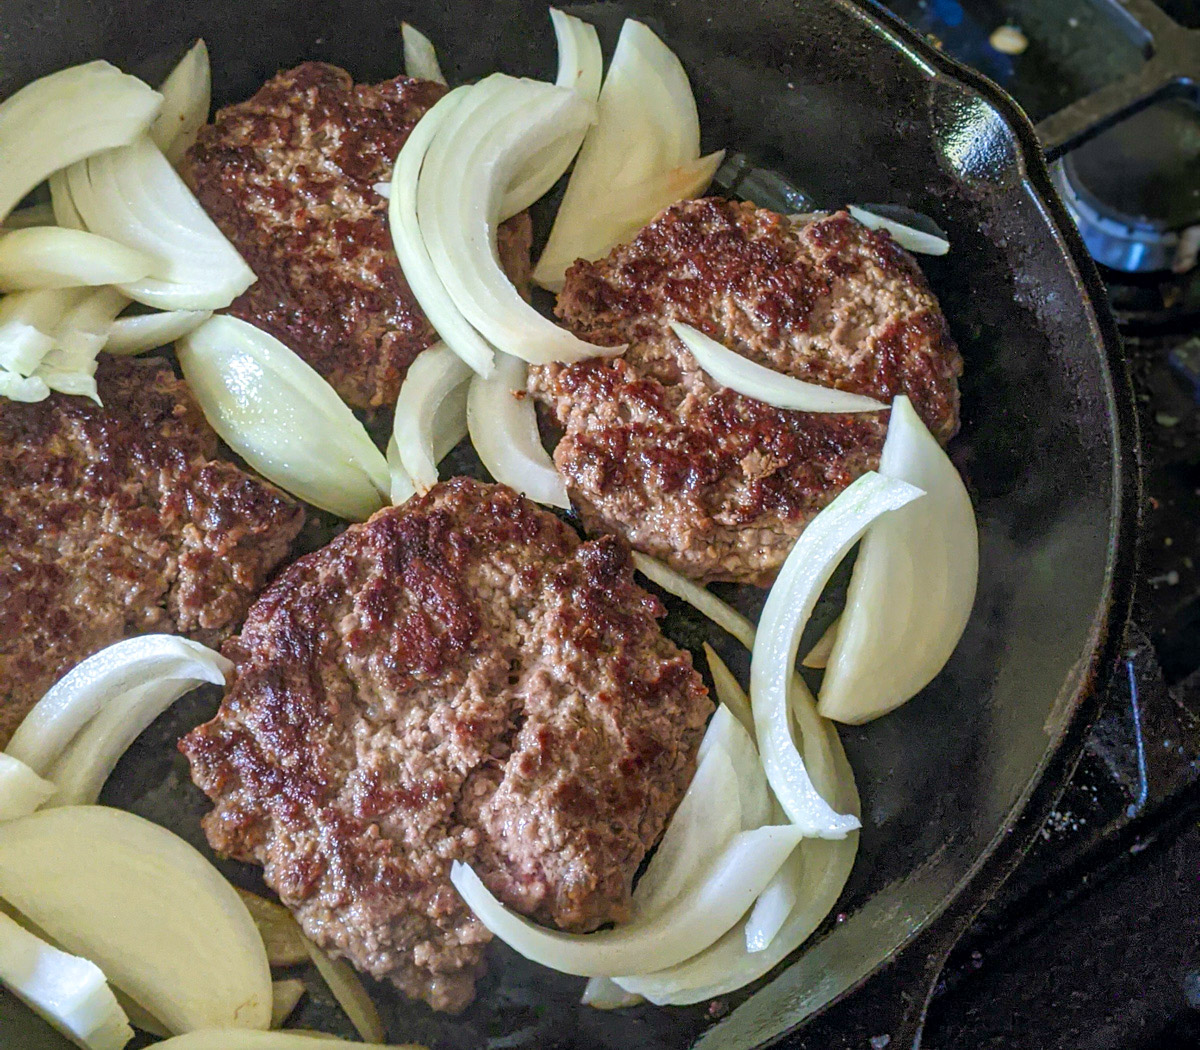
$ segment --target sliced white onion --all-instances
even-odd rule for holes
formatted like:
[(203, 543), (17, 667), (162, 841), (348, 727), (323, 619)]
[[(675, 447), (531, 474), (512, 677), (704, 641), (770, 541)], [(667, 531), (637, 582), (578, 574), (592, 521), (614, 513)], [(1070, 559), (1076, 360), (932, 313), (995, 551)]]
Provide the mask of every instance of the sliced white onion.
[(231, 886), (193, 847), (164, 829), (130, 813), (98, 806), (47, 809), (0, 825), (0, 895), (65, 949), (96, 962), (113, 983), (176, 1033), (211, 1027), (268, 1027), (271, 1003), (270, 975), (263, 944), (245, 908)]
[(756, 634), (755, 627), (748, 619), (703, 587), (663, 563), (635, 550), (632, 555), (636, 569), (660, 587), (691, 605), (739, 641), (748, 649), (753, 649)]
[(0, 298), (0, 367), (23, 376), (31, 376), (54, 345), (53, 335), (67, 313), (80, 303), (88, 293), (79, 287), (19, 292)]
[(608, 977), (593, 977), (588, 980), (580, 1000), (581, 1004), (602, 1010), (613, 1010), (635, 1006), (645, 1001), (640, 995), (627, 992)]
[(847, 413), (885, 410), (887, 405), (869, 397), (805, 382), (758, 364), (731, 350), (689, 325), (672, 322), (671, 329), (695, 358), (698, 365), (718, 383), (743, 395), (779, 408), (797, 411)]
[(801, 661), (803, 666), (814, 669), (822, 669), (826, 667), (835, 642), (840, 622), (840, 618), (833, 621)]
[(536, 502), (565, 509), (571, 508), (564, 481), (541, 443), (533, 400), (527, 395), (527, 367), (524, 361), (503, 353), (497, 353), (495, 372), (489, 377), (476, 376), (470, 381), (467, 406), (467, 421), (472, 443), (481, 461), (496, 481), (507, 485)]
[[(194, 1032), (154, 1044), (156, 1050), (322, 1050), (335, 1046), (362, 1046), (361, 1042), (340, 1039), (324, 1033), (291, 1031), (263, 1031), (213, 1029), (209, 1031)], [(416, 1044), (404, 1044), (384, 1048), (384, 1050), (425, 1050)]]
[(875, 519), (918, 498), (921, 490), (901, 480), (869, 472), (857, 479), (811, 521), (790, 551), (767, 598), (760, 619), (752, 654), (750, 687), (755, 717), (756, 735), (767, 778), (785, 812), (807, 837), (840, 838), (860, 826), (856, 816), (837, 813), (816, 789), (792, 737), (789, 692), (795, 693), (799, 679), (793, 670), (799, 639), (821, 591), (844, 556)]
[(48, 202), (24, 207), (10, 212), (6, 219), (0, 224), (0, 233), (14, 230), (50, 226), (56, 223), (52, 205)]
[(455, 860), (450, 871), (452, 883), (480, 920), (494, 934), (525, 957), (559, 971), (582, 976), (614, 976), (640, 968), (661, 969), (690, 958), (716, 940), (742, 916), (800, 840), (801, 832), (793, 826), (769, 826), (738, 833), (698, 881), (684, 894), (656, 914), (605, 931), (583, 935), (566, 934), (541, 928), (503, 907), (468, 866)]
[(272, 1007), (270, 1028), (279, 1029), (293, 1012), (306, 991), (303, 980), (293, 979), (279, 980), (272, 982)]
[(55, 785), (42, 778), (27, 765), (9, 754), (0, 751), (0, 821), (9, 820), (28, 815), (36, 810), (55, 793)]
[(947, 254), (949, 247), (949, 242), (943, 238), (908, 226), (853, 205), (848, 205), (847, 210), (852, 217), (863, 225), (871, 229), (883, 229), (889, 232), (899, 246), (911, 252), (939, 256)]
[(646, 215), (645, 189), (636, 195), (644, 199), (632, 208), (628, 190), (632, 187), (652, 185), (666, 173), (697, 161), (699, 154), (699, 124), (696, 106), (685, 72), (674, 54), (643, 24), (630, 19), (625, 22), (599, 96), (597, 121), (584, 140), (548, 242), (533, 273), (534, 282), (551, 290), (560, 291), (566, 269), (578, 258), (598, 259), (629, 233), (631, 218), (640, 227), (667, 205), (706, 188), (715, 164), (699, 187), (693, 180), (675, 196), (663, 189), (681, 181), (678, 174), (662, 184), (658, 193), (650, 194), (652, 210)]
[(765, 951), (783, 927), (797, 903), (803, 869), (802, 847), (791, 855), (756, 901), (748, 917), (744, 928), (746, 950), (751, 953)]
[(769, 823), (772, 811), (769, 790), (752, 736), (727, 706), (723, 703), (718, 706), (698, 750), (698, 761), (704, 761), (710, 748), (718, 746), (725, 751), (733, 765), (737, 780), (741, 830), (751, 830)]
[(97, 155), (68, 168), (67, 182), (72, 202), (87, 229), (143, 251), (157, 261), (149, 277), (121, 284), (121, 289), (134, 300), (159, 309), (218, 309), (227, 306), (256, 280), (250, 268), (209, 217), (167, 159), (148, 136), (141, 136), (129, 145)]
[[(550, 13), (556, 37), (558, 52), (558, 70), (555, 85), (573, 91), (592, 105), (596, 104), (601, 85), (603, 57), (595, 27), (552, 7)], [(581, 145), (586, 129), (581, 129), (574, 136), (561, 138), (535, 154), (522, 168), (506, 193), (499, 217), (501, 221), (522, 211), (544, 195), (554, 184), (573, 160)]]
[[(435, 415), (431, 431), (431, 435), (434, 462), (438, 463), (467, 436), (467, 398), (470, 384), (468, 380), (452, 389), (442, 401)], [(400, 505), (416, 493), (416, 488), (401, 459), (396, 441), (393, 436), (388, 443), (386, 457), (391, 477), (391, 501), (393, 505)]]
[(386, 1032), (378, 1012), (355, 970), (345, 960), (332, 958), (308, 938), (304, 938), (304, 944), (314, 965), (363, 1041), (369, 1044), (383, 1044), (386, 1038)]
[(147, 275), (155, 264), (146, 254), (96, 234), (54, 226), (47, 226), (16, 230), (0, 239), (0, 290), (5, 292), (44, 288), (59, 288), (84, 285), (104, 285), (136, 280)]
[(387, 463), (357, 419), (324, 378), (277, 339), (238, 318), (216, 315), (178, 342), (176, 349), (186, 380), (210, 424), (225, 441), (265, 477), (308, 502), (346, 518), (362, 520), (380, 508), (391, 484)]
[(0, 911), (0, 981), (56, 1029), (87, 1050), (121, 1050), (134, 1034), (101, 970), (89, 960), (59, 950), (24, 928), (6, 914)]
[(494, 367), (492, 348), (465, 318), (448, 293), (437, 274), (422, 236), (418, 220), (417, 203), (418, 180), (431, 142), (465, 99), (471, 88), (464, 86), (451, 91), (426, 112), (409, 135), (401, 149), (394, 168), (389, 199), (389, 226), (394, 246), (406, 280), (419, 305), (442, 340), (477, 373), (488, 376)]
[(172, 165), (177, 165), (194, 142), (201, 127), (207, 122), (211, 103), (211, 73), (209, 55), (204, 41), (200, 38), (168, 75), (160, 89), (163, 99), (162, 109), (150, 130), (150, 136)]
[(433, 139), (422, 167), (417, 193), (419, 230), (442, 285), (468, 322), (497, 349), (537, 364), (619, 354), (623, 348), (601, 347), (586, 342), (542, 316), (524, 300), (500, 265), (495, 240), (504, 194), (524, 163), (550, 144), (581, 132), (594, 118), (595, 107), (574, 92), (543, 83), (494, 74), (471, 88), (462, 105), (456, 107)]
[(728, 708), (750, 735), (754, 733), (753, 715), (749, 699), (724, 661), (708, 643), (704, 642), (703, 647), (719, 701)]
[(271, 967), (296, 965), (310, 958), (301, 929), (290, 911), (282, 905), (240, 888), (235, 889), (244, 903), (262, 938)]
[(447, 397), (473, 376), (472, 370), (443, 343), (437, 343), (421, 352), (408, 369), (396, 403), (393, 434), (401, 463), (419, 494), (436, 484), (438, 480), (435, 429), (439, 413)]
[(51, 195), (51, 203), (55, 224), (66, 229), (85, 230), (85, 224), (76, 207), (70, 193), (68, 174), (69, 168), (54, 172), (49, 178), (48, 183)]
[(14, 401), (30, 403), (43, 400), (49, 396), (50, 390), (45, 381), (38, 376), (24, 377), (14, 372), (0, 369), (0, 397), (4, 397)]
[(432, 81), (445, 85), (447, 81), (441, 71), (434, 46), (428, 38), (409, 23), (405, 22), (401, 26), (404, 52), (404, 64), (405, 72), (408, 77)]
[(176, 636), (157, 634), (137, 636), (114, 643), (80, 663), (48, 690), (20, 724), (9, 742), (7, 753), (23, 762), (40, 775), (44, 775), (76, 736), (106, 705), (147, 681), (177, 678), (221, 684), (229, 663), (199, 643)]
[(92, 291), (63, 317), (54, 333), (54, 347), (42, 358), (37, 374), (44, 379), (50, 388), (68, 394), (86, 396), (101, 404), (95, 381), (96, 358), (105, 341), (114, 318), (128, 303), (128, 299), (111, 286)]
[(108, 62), (96, 61), (65, 69), (33, 82), (0, 103), (0, 219), (4, 218), (25, 195), (54, 172), (98, 152), (126, 145), (146, 129), (159, 112), (163, 97), (137, 78), (123, 74)]
[(895, 399), (880, 465), (880, 474), (904, 480), (926, 491), (926, 497), (878, 521), (866, 534), (853, 571), (846, 604), (821, 687), (819, 709), (825, 717), (857, 724), (884, 714), (910, 699), (933, 679), (950, 658), (970, 617), (978, 578), (978, 533), (971, 501), (958, 471), (919, 417), (907, 396)]
[(170, 344), (192, 332), (211, 317), (212, 311), (181, 311), (156, 312), (120, 317), (113, 321), (103, 348), (105, 352), (117, 355), (135, 355)]

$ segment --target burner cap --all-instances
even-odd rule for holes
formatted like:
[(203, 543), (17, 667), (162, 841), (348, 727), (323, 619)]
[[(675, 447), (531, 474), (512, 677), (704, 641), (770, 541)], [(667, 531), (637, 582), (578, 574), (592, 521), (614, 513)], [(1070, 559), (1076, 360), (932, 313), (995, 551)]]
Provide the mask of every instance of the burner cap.
[(1187, 238), (1182, 236), (1187, 229), (1200, 223), (1200, 111), (1185, 100), (1172, 100), (1155, 105), (1115, 126), (1072, 152), (1055, 166), (1054, 178), (1090, 252), (1099, 263), (1124, 272), (1149, 272), (1189, 266)]

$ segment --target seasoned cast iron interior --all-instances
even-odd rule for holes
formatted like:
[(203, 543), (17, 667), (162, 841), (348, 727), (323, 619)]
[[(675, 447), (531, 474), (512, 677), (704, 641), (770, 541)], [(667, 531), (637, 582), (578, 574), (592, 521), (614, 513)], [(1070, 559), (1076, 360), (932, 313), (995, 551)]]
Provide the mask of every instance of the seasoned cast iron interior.
[[(961, 645), (944, 673), (909, 706), (867, 727), (842, 730), (865, 806), (861, 854), (840, 909), (846, 916), (770, 984), (715, 1026), (706, 1007), (602, 1013), (576, 1005), (584, 981), (533, 968), (497, 944), (475, 1005), (456, 1019), (437, 1016), (383, 987), (376, 988), (392, 1039), (449, 1048), (586, 1047), (683, 1048), (696, 1040), (733, 1049), (768, 1041), (879, 967), (950, 898), (1020, 805), (1070, 719), (1108, 615), (1115, 526), (1122, 497), (1113, 386), (1096, 321), (1062, 237), (1027, 179), (1014, 131), (986, 100), (894, 40), (858, 8), (838, 0), (762, 0), (725, 5), (688, 0), (659, 4), (644, 1), (567, 7), (600, 26), (607, 52), (626, 13), (646, 20), (682, 58), (696, 91), (706, 151), (727, 146), (787, 175), (826, 208), (856, 201), (900, 203), (924, 211), (949, 233), (952, 249), (946, 258), (922, 260), (964, 354), (963, 429), (950, 449), (972, 492), (981, 529), (981, 579), (975, 611)], [(498, 0), (450, 5), (378, 0), (216, 0), (168, 6), (148, 0), (8, 0), (0, 40), (0, 97), (36, 76), (100, 56), (152, 79), (162, 75), (196, 35), (210, 45), (217, 104), (244, 99), (277, 70), (310, 58), (337, 62), (363, 82), (392, 77), (402, 70), (399, 23), (409, 19), (431, 37), (452, 83), (496, 71), (552, 78), (556, 56), (543, 0)], [(150, 729), (119, 767), (104, 800), (153, 816), (197, 842), (205, 802), (189, 785), (173, 739), (213, 710), (212, 697), (193, 697)], [(671, 632), (690, 646), (709, 636), (743, 673), (749, 661), (729, 641), (672, 604)], [(337, 1019), (327, 1001), (313, 1000), (296, 1015), (302, 1025)], [(243, 883), (256, 877), (251, 869), (225, 865)], [(756, 596), (725, 589), (744, 605)]]

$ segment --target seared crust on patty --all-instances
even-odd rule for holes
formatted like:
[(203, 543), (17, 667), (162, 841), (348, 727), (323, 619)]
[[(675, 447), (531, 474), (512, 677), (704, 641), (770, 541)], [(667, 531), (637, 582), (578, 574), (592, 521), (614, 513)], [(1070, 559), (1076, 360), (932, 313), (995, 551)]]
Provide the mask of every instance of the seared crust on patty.
[(350, 528), (327, 547), (289, 566), (253, 607), (240, 636), (225, 647), (237, 670), (218, 715), (180, 741), (197, 784), (217, 803), (204, 828), (216, 851), (265, 865), (265, 878), (297, 916), (308, 935), (362, 969), (443, 1010), (459, 1010), (471, 1000), (488, 933), (457, 896), (447, 877), (453, 859), (469, 862), (501, 901), (541, 921), (579, 932), (626, 917), (633, 876), (692, 777), (699, 738), (712, 705), (689, 656), (661, 636), (656, 620), (665, 610), (634, 583), (625, 547), (611, 537), (584, 543), (561, 521), (507, 488), (458, 478)]
[[(249, 100), (220, 110), (189, 151), (181, 171), (209, 215), (244, 257), (258, 279), (228, 310), (280, 339), (320, 372), (352, 407), (367, 409), (393, 405), (409, 363), (437, 338), (407, 285), (394, 252), (387, 220), (388, 201), (374, 187), (390, 180), (395, 159), (416, 122), (447, 90), (438, 83), (401, 77), (372, 86), (354, 84), (346, 71), (325, 63), (307, 62), (272, 79)], [(502, 258), (515, 281), (527, 276), (530, 229), (528, 216), (522, 213), (500, 229)]]
[(235, 629), (269, 573), (285, 555), (303, 523), (304, 511), (277, 489), (226, 462), (215, 460), (218, 440), (185, 387), (164, 361), (102, 357), (96, 377), (103, 408), (84, 398), (57, 394), (35, 405), (5, 401), (0, 408), (0, 747), (47, 688), (80, 660), (125, 636), (150, 632), (179, 633), (215, 645)]
[(590, 532), (615, 532), (635, 547), (698, 579), (768, 584), (806, 523), (858, 475), (878, 465), (888, 413), (828, 414), (788, 412), (737, 394), (710, 379), (668, 327), (671, 320), (690, 324), (751, 360), (803, 380), (888, 401), (904, 392), (943, 443), (956, 431), (961, 360), (939, 307), (916, 263), (884, 233), (870, 231), (842, 212), (801, 225), (750, 204), (708, 198), (676, 204), (602, 261), (574, 263), (558, 300), (557, 313), (575, 334), (602, 345), (630, 344), (622, 357), (530, 369), (530, 389), (564, 432), (553, 457)]

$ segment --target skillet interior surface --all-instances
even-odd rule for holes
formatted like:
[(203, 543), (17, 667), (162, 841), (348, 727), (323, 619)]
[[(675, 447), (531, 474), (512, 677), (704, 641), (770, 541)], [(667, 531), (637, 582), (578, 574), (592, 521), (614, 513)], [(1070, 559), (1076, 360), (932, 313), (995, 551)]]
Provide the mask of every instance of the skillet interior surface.
[[(645, 19), (677, 52), (693, 79), (707, 150), (728, 147), (786, 174), (825, 208), (855, 201), (895, 202), (926, 212), (947, 232), (953, 248), (944, 259), (921, 259), (965, 357), (961, 433), (950, 449), (970, 488), (980, 524), (981, 574), (976, 608), (959, 649), (938, 679), (907, 707), (866, 727), (841, 730), (864, 803), (862, 847), (835, 924), (779, 977), (715, 1027), (705, 1007), (601, 1013), (576, 1005), (583, 982), (531, 967), (498, 945), (476, 1003), (458, 1018), (439, 1017), (377, 987), (392, 1039), (446, 1047), (685, 1047), (696, 1040), (732, 1048), (767, 1042), (875, 970), (944, 907), (1011, 822), (1067, 730), (1106, 632), (1120, 553), (1114, 543), (1127, 499), (1120, 403), (1126, 393), (1110, 372), (1101, 323), (1088, 303), (1057, 211), (1047, 211), (1043, 171), (1026, 171), (1027, 142), (989, 101), (848, 2), (771, 0), (727, 5), (637, 1), (567, 7), (600, 26), (607, 52), (626, 13)], [(453, 6), (373, 0), (214, 0), (168, 9), (149, 0), (9, 0), (0, 34), (0, 97), (38, 75), (99, 56), (155, 80), (197, 35), (208, 40), (217, 105), (245, 98), (277, 70), (310, 58), (334, 61), (365, 82), (401, 72), (400, 21), (413, 21), (436, 42), (446, 76), (460, 82), (496, 70), (552, 78), (555, 46), (543, 2), (507, 0)], [(155, 724), (120, 764), (103, 800), (140, 811), (200, 843), (198, 818), (207, 804), (189, 785), (173, 739), (212, 711), (214, 698), (195, 696)], [(692, 647), (708, 636), (743, 674), (749, 661), (723, 637), (672, 603), (671, 633)], [(335, 1014), (318, 999), (298, 1014), (300, 1024), (323, 1023)], [(725, 589), (743, 607), (757, 605), (758, 595)], [(225, 864), (236, 879), (252, 886), (253, 871)]]

